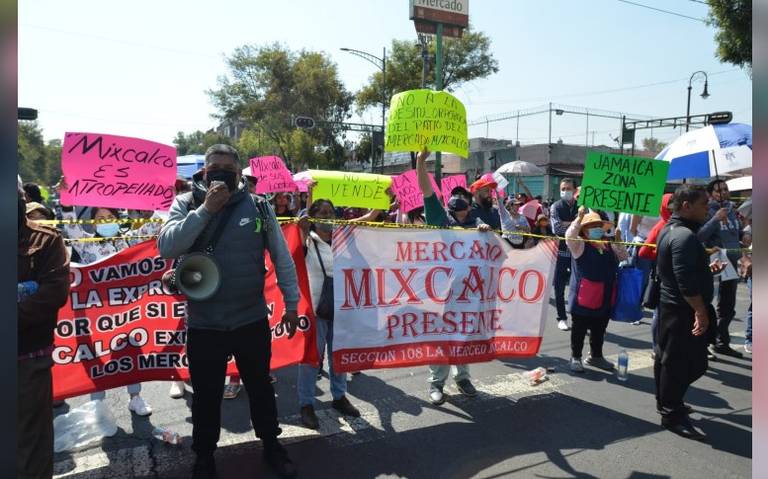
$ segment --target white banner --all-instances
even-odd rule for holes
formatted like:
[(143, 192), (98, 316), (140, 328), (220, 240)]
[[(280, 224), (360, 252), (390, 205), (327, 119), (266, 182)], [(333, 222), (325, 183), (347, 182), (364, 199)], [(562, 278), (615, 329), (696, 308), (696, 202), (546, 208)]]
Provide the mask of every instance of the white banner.
[(542, 240), (536, 247), (525, 250), (513, 249), (495, 233), (483, 233), (473, 230), (391, 229), (344, 226), (333, 232), (335, 306), (333, 366), (339, 372), (433, 364), (459, 364), (487, 361), (501, 357), (527, 357), (537, 354), (543, 333), (557, 250), (557, 240)]

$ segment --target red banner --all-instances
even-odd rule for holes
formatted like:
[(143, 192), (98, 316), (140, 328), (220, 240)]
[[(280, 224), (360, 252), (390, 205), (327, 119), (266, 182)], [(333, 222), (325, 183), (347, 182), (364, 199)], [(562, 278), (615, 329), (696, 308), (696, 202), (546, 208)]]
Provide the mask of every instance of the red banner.
[[(94, 264), (71, 267), (71, 290), (67, 305), (60, 310), (54, 339), (53, 370), (54, 401), (88, 393), (146, 381), (188, 379), (185, 324), (186, 302), (184, 297), (167, 294), (161, 283), (162, 274), (171, 267), (173, 261), (160, 258), (155, 241), (147, 241)], [(272, 333), (272, 370), (299, 363), (318, 364), (314, 322), (300, 233), (297, 224), (287, 224), (282, 228), (296, 267), (301, 297), (298, 308), (300, 324), (296, 335), (290, 339), (279, 324), (285, 308), (277, 282), (274, 268), (267, 253), (265, 264), (267, 270), (264, 293), (269, 311), (269, 320)], [(231, 359), (226, 373), (237, 374), (235, 362)]]

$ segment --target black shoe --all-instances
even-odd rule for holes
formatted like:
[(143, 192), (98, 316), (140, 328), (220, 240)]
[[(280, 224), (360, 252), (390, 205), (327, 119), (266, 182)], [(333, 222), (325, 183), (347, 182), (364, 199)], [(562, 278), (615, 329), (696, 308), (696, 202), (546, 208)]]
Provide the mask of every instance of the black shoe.
[(690, 422), (687, 417), (685, 419), (677, 420), (668, 420), (662, 419), (661, 425), (666, 429), (682, 437), (698, 441), (703, 441), (707, 439), (707, 436), (702, 432), (696, 429)]
[(354, 406), (349, 401), (345, 395), (343, 397), (337, 400), (332, 400), (332, 407), (343, 415), (352, 417), (357, 418), (361, 416), (360, 411)]
[(735, 350), (728, 345), (717, 345), (712, 348), (714, 353), (720, 354), (737, 358), (743, 358), (743, 354), (740, 352)]
[(198, 455), (193, 466), (192, 479), (217, 479), (218, 477), (214, 458), (212, 454), (210, 455)]
[(319, 421), (315, 413), (314, 409), (312, 405), (302, 406), (300, 410), (301, 423), (307, 428), (315, 430), (319, 429)]
[(272, 442), (264, 443), (263, 459), (276, 475), (277, 475), (281, 478), (288, 479), (296, 477), (297, 473), (297, 469), (293, 463), (288, 457), (287, 452), (283, 446), (276, 440)]
[[(684, 410), (686, 414), (690, 414), (694, 412), (693, 408), (689, 405), (688, 404), (684, 404), (683, 410)], [(663, 414), (663, 412), (661, 406), (657, 404), (656, 409), (658, 414)]]
[(459, 391), (466, 396), (473, 397), (477, 395), (477, 390), (472, 384), (469, 379), (464, 379), (456, 383)]

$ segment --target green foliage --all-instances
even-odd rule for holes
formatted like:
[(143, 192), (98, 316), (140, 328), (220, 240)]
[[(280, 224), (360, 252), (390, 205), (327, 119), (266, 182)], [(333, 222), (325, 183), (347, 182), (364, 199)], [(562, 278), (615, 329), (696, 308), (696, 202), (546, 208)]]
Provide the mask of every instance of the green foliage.
[(710, 8), (708, 23), (718, 29), (715, 38), (717, 45), (717, 57), (723, 62), (730, 63), (742, 67), (747, 67), (751, 72), (752, 64), (752, 0), (707, 0)]
[(198, 130), (192, 133), (186, 134), (182, 132), (178, 132), (173, 142), (176, 147), (178, 156), (197, 154), (204, 154), (207, 148), (215, 144), (226, 144), (234, 146), (231, 138), (211, 130), (205, 133)]
[[(342, 122), (348, 118), (353, 98), (340, 81), (336, 66), (325, 54), (303, 50), (294, 52), (279, 44), (262, 46), (247, 45), (237, 48), (227, 60), (230, 75), (219, 77), (219, 88), (207, 91), (219, 111), (218, 118), (246, 121), (251, 131), (259, 131), (261, 146), (250, 151), (278, 150), (266, 154), (278, 154), (290, 165), (294, 165), (297, 169), (310, 164), (315, 158), (318, 147), (322, 147), (324, 159), (331, 152), (333, 162), (343, 165), (344, 149), (339, 147), (343, 133), (338, 125), (321, 125), (310, 131), (297, 131), (291, 122), (295, 116), (310, 116), (317, 121)], [(245, 141), (250, 143), (247, 147), (252, 148), (253, 137)]]
[[(491, 52), (491, 39), (482, 32), (466, 29), (461, 39), (445, 39), (443, 51), (443, 85), (445, 90), (451, 92), (466, 82), (485, 77), (498, 72), (498, 63)], [(417, 40), (393, 40), (387, 61), (386, 76), (386, 97), (388, 102), (393, 94), (403, 91), (421, 88), (422, 56), (422, 49)], [(383, 72), (377, 71), (371, 77), (368, 84), (356, 94), (356, 106), (361, 111), (375, 105), (381, 105)], [(426, 81), (426, 88), (435, 88), (434, 68), (430, 68)], [(434, 59), (435, 49), (435, 41), (430, 46), (430, 56)]]
[(17, 142), (18, 172), (24, 182), (33, 182), (45, 186), (49, 186), (55, 184), (61, 176), (61, 140), (52, 140), (45, 144), (42, 132), (37, 122), (19, 121)]
[(643, 150), (644, 150), (653, 154), (654, 156), (661, 152), (667, 145), (666, 143), (662, 142), (655, 138), (643, 138), (642, 143)]

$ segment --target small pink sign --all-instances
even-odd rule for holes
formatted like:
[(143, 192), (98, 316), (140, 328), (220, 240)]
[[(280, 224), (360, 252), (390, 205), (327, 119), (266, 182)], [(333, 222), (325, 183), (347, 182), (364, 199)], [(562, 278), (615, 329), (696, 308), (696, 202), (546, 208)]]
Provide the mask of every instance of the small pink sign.
[[(392, 190), (398, 198), (401, 213), (407, 213), (416, 208), (423, 206), (423, 195), (418, 185), (417, 170), (411, 170), (392, 178)], [(432, 174), (429, 175), (433, 190), (440, 198), (441, 194), (437, 186)]]
[(68, 188), (61, 191), (61, 203), (69, 205), (105, 207), (145, 210), (168, 210), (176, 196), (174, 186), (177, 174), (176, 151), (174, 147), (142, 139), (104, 134), (68, 132), (65, 136), (62, 151), (62, 169)]
[(250, 159), (250, 164), (252, 175), (258, 178), (256, 186), (256, 194), (262, 194), (267, 193), (297, 191), (297, 186), (293, 179), (292, 175), (285, 165), (282, 159), (277, 156), (264, 156)]
[(442, 185), (442, 193), (443, 201), (447, 204), (451, 197), (451, 190), (459, 186), (467, 188), (467, 181), (465, 175), (452, 175), (450, 176), (443, 177), (441, 181)]

